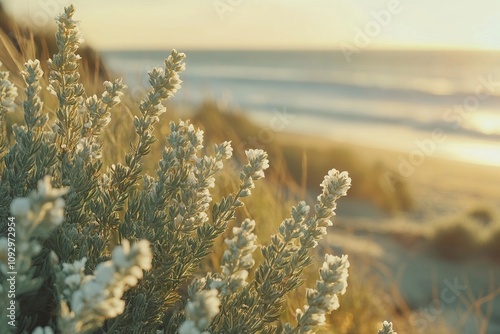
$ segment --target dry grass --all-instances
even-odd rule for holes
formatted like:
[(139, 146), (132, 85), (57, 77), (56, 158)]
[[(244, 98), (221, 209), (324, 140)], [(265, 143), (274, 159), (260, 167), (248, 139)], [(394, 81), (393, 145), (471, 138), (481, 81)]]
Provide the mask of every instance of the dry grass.
[[(325, 175), (332, 167), (348, 171), (353, 181), (353, 185), (349, 194), (350, 198), (358, 198), (370, 201), (378, 207), (390, 213), (407, 210), (413, 208), (413, 199), (408, 184), (395, 171), (379, 160), (365, 160), (350, 148), (315, 138), (311, 138), (284, 133), (275, 133), (275, 139), (261, 147), (267, 151), (272, 163), (267, 177), (283, 185), (296, 194), (310, 193), (315, 191)], [(229, 112), (221, 111), (214, 102), (207, 102), (194, 112), (193, 121), (205, 129), (209, 140), (231, 140), (237, 157), (242, 157), (244, 149), (250, 148), (248, 138), (257, 138), (260, 128), (237, 111)]]

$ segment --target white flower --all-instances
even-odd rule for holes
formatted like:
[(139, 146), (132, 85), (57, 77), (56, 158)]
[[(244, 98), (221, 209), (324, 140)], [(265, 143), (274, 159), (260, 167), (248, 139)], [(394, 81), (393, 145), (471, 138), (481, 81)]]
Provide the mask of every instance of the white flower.
[[(23, 76), (25, 81), (28, 86), (40, 80), (43, 75), (43, 72), (40, 66), (40, 61), (37, 59), (33, 60), (28, 60), (25, 64), (25, 71), (20, 72)], [(40, 89), (38, 85), (38, 90)]]
[(260, 149), (250, 149), (245, 151), (245, 153), (250, 164), (251, 165), (256, 169), (255, 176), (253, 176), (254, 179), (258, 179), (264, 177), (263, 171), (269, 168), (269, 161), (267, 158), (267, 153), (264, 151)]
[(396, 334), (398, 333), (393, 330), (393, 324), (390, 322), (384, 321), (383, 324), (383, 328), (378, 331), (378, 334)]
[(251, 149), (245, 151), (248, 160), (248, 164), (244, 166), (240, 174), (240, 180), (242, 183), (240, 187), (240, 191), (239, 196), (244, 197), (250, 195), (251, 193), (250, 189), (255, 188), (254, 181), (260, 179), (264, 177), (264, 170), (269, 167), (269, 162), (267, 159), (267, 154), (265, 151), (258, 149)]
[(185, 309), (186, 315), (186, 319), (183, 324), (179, 328), (179, 334), (200, 334), (209, 326), (212, 320), (220, 311), (220, 301), (218, 297), (218, 291), (214, 289), (209, 290), (205, 290), (197, 292), (192, 299), (186, 305)]
[(49, 219), (54, 225), (58, 225), (62, 223), (64, 220), (64, 211), (65, 201), (61, 198), (57, 198), (54, 203), (50, 211), (49, 212)]
[[(83, 270), (86, 258), (71, 264), (63, 264), (63, 272), (67, 275), (64, 281), (69, 289), (65, 289), (65, 299), (62, 304), (63, 308), (68, 306), (68, 300), (71, 306), (71, 312), (62, 312), (62, 320), (70, 324), (75, 332), (91, 319), (96, 323), (100, 323), (106, 319), (115, 317), (125, 311), (125, 302), (121, 298), (127, 289), (136, 285), (139, 279), (143, 277), (143, 270), (151, 269), (152, 256), (149, 246), (149, 242), (144, 240), (137, 242), (131, 247), (127, 240), (122, 240), (122, 245), (115, 248), (112, 253), (112, 260), (98, 264), (95, 271), (95, 276), (90, 275), (83, 277)], [(80, 273), (82, 278), (79, 283), (75, 273)]]
[(29, 198), (16, 198), (12, 200), (10, 207), (11, 214), (15, 216), (26, 216), (29, 212), (31, 209), (31, 202)]
[(77, 274), (73, 274), (68, 276), (67, 276), (64, 281), (67, 286), (71, 289), (75, 289), (76, 288), (80, 285), (81, 281), (81, 275)]
[(314, 327), (325, 324), (325, 314), (333, 311), (339, 308), (339, 304), (338, 295), (346, 292), (349, 262), (346, 254), (341, 257), (334, 256), (327, 254), (325, 257), (325, 261), (320, 271), (320, 278), (316, 283), (315, 289), (307, 289), (306, 296), (308, 304), (304, 306), (304, 312), (297, 312), (297, 326), (301, 333), (313, 333)]
[(122, 79), (117, 79), (112, 84), (109, 80), (104, 82), (105, 91), (102, 95), (102, 99), (103, 103), (111, 107), (121, 102), (121, 98), (123, 95), (123, 91), (127, 87), (122, 83)]
[[(108, 262), (101, 263), (97, 265), (95, 272), (95, 280), (103, 286), (105, 286), (110, 283), (108, 282), (113, 282), (115, 278), (115, 269), (113, 265), (110, 261), (106, 261)], [(113, 260), (115, 261), (117, 260), (115, 254), (113, 254)], [(126, 262), (123, 266), (123, 268), (127, 266)]]
[[(75, 150), (75, 154), (80, 155), (85, 159), (91, 159), (93, 160), (98, 159), (102, 157), (102, 152), (101, 154), (100, 146), (91, 139), (85, 137), (80, 139), (79, 143), (76, 145)], [(89, 122), (83, 124), (84, 127), (92, 127), (92, 123), (90, 120)]]
[(127, 258), (130, 251), (130, 244), (127, 240), (123, 240), (121, 244), (113, 249), (112, 256), (113, 260), (113, 264), (120, 268), (125, 268), (129, 267), (131, 263), (129, 261)]
[(81, 273), (83, 273), (87, 259), (88, 258), (84, 257), (80, 260), (75, 261), (71, 264), (67, 263), (62, 263), (63, 270), (66, 274)]
[(323, 191), (337, 198), (347, 195), (347, 191), (351, 185), (351, 180), (348, 175), (348, 172), (344, 171), (345, 172), (340, 172), (335, 169), (331, 169), (325, 177), (321, 184)]
[(216, 156), (219, 160), (224, 159), (230, 159), (233, 153), (233, 149), (231, 145), (231, 141), (225, 141), (219, 145), (215, 145), (215, 150)]
[(134, 242), (133, 249), (139, 254), (136, 256), (136, 260), (135, 262), (137, 266), (138, 266), (144, 270), (150, 270), (152, 267), (153, 254), (151, 251), (150, 242), (147, 240), (141, 240), (135, 243)]
[[(204, 146), (202, 146), (204, 135), (204, 131), (200, 129), (199, 129), (195, 132), (196, 139), (196, 143), (195, 147), (198, 149), (200, 149)], [(194, 129), (193, 125), (191, 124), (190, 123), (190, 127)]]
[[(5, 71), (0, 71), (0, 115), (2, 115), (9, 111), (13, 110), (15, 106), (15, 99), (17, 96), (17, 89), (14, 85), (9, 79), (9, 73)], [(1, 68), (1, 62), (0, 65)]]
[(248, 276), (248, 269), (252, 268), (255, 263), (252, 254), (258, 246), (255, 245), (256, 235), (252, 232), (255, 227), (255, 221), (247, 219), (241, 224), (241, 227), (233, 227), (233, 233), (234, 237), (230, 239), (226, 237), (225, 242), (228, 249), (224, 251), (222, 259), (221, 272), (221, 279), (216, 283), (212, 282), (211, 287), (219, 290), (223, 296), (230, 294), (247, 284), (246, 280)]
[(200, 334), (201, 332), (197, 327), (193, 321), (189, 320), (188, 320), (181, 324), (181, 325), (178, 330), (178, 333), (181, 334)]

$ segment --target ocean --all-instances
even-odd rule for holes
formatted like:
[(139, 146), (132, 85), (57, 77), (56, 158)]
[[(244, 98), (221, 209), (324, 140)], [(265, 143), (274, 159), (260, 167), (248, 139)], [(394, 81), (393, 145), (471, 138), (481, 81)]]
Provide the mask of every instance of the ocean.
[[(230, 110), (240, 110), (269, 130), (291, 132), (318, 136), (334, 140), (399, 151), (404, 161), (414, 165), (420, 164), (427, 155), (479, 164), (500, 166), (500, 53), (473, 51), (364, 51), (353, 55), (349, 63), (341, 51), (198, 51), (186, 51), (186, 71), (181, 74), (182, 86), (173, 102), (198, 104), (207, 99), (216, 100), (221, 107)], [(122, 76), (134, 95), (138, 96), (146, 91), (148, 86), (146, 72), (155, 66), (161, 66), (169, 51), (105, 51), (103, 57), (109, 69)], [(284, 127), (272, 127), (277, 114), (287, 117)]]

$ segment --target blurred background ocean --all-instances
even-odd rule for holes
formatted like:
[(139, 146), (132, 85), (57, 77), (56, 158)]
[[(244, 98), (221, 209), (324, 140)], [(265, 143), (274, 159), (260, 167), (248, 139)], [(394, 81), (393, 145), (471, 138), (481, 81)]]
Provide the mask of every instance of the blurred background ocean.
[[(326, 138), (410, 153), (414, 150), (422, 150), (424, 154), (479, 164), (500, 166), (500, 53), (475, 51), (363, 51), (352, 56), (356, 64), (347, 62), (342, 51), (188, 51), (186, 71), (182, 74), (183, 84), (176, 101), (198, 104), (208, 98), (215, 98), (222, 106), (243, 110), (251, 118), (265, 126), (274, 110), (284, 111), (296, 117), (287, 126), (287, 131), (318, 135)], [(112, 71), (123, 74), (125, 80), (132, 90), (148, 86), (146, 71), (155, 66), (161, 66), (167, 51), (108, 51), (101, 54)], [(438, 141), (433, 135), (434, 130), (442, 135)]]

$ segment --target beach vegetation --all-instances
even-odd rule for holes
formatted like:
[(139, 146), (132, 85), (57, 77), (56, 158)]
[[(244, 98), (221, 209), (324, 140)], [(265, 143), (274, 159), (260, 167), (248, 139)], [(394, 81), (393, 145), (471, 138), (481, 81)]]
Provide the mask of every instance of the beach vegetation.
[(449, 260), (464, 260), (479, 256), (485, 256), (489, 258), (498, 260), (499, 230), (500, 222), (496, 213), (492, 208), (482, 206), (476, 206), (462, 213), (440, 219), (432, 224), (429, 241), (432, 249), (440, 256)]

